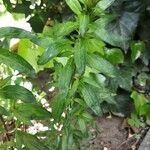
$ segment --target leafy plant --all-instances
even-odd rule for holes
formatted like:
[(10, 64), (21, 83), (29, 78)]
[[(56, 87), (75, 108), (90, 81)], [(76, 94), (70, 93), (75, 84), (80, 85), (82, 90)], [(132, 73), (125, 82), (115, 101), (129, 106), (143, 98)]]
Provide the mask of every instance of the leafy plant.
[[(136, 115), (132, 115), (129, 121), (130, 125), (141, 125), (137, 115), (146, 117), (149, 123), (149, 103), (147, 83), (149, 70), (148, 65), (149, 65), (146, 48), (147, 44), (145, 41), (140, 41), (135, 33), (140, 19), (140, 15), (146, 11), (145, 2), (124, 0), (98, 0), (94, 1), (90, 0), (81, 0), (49, 1), (45, 0), (41, 2), (39, 6), (35, 1), (18, 1), (13, 5), (9, 0), (3, 2), (9, 12), (14, 12), (25, 13), (25, 16), (31, 15), (30, 22), (34, 32), (43, 32), (40, 34), (32, 33), (19, 28), (11, 27), (6, 27), (0, 28), (0, 36), (1, 40), (0, 51), (1, 69), (4, 73), (0, 82), (0, 117), (2, 124), (3, 143), (0, 147), (2, 149), (15, 148), (19, 150), (22, 149), (59, 149), (66, 150), (71, 148), (75, 150), (82, 148), (81, 140), (88, 137), (90, 127), (96, 127), (92, 115), (100, 116), (106, 113), (110, 112), (116, 115), (129, 115), (130, 111), (127, 109), (131, 103), (131, 97), (134, 101)], [(47, 131), (40, 131), (33, 135), (29, 133), (28, 129), (34, 125), (33, 121), (38, 121), (43, 123), (47, 127)], [(18, 51), (15, 53), (8, 49), (9, 41), (5, 46), (5, 40), (9, 40), (13, 38), (19, 38)], [(11, 137), (9, 134), (9, 130), (7, 129), (6, 120), (15, 121)], [(52, 21), (50, 27), (43, 28), (49, 16)], [(35, 11), (29, 9), (30, 4), (35, 5)], [(134, 84), (133, 77), (138, 79), (138, 83)], [(25, 87), (30, 84), (30, 91)], [(41, 101), (46, 100), (46, 107)], [(46, 8), (42, 9), (43, 5)]]

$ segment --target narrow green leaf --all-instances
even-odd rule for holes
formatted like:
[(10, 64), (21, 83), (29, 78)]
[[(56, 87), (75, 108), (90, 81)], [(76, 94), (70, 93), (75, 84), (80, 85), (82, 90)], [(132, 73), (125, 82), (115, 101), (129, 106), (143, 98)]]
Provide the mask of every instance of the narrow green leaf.
[(93, 3), (93, 1), (91, 0), (79, 0), (80, 2), (84, 4), (84, 5), (88, 7), (92, 7)]
[(68, 97), (72, 98), (70, 97), (74, 96), (75, 92), (76, 93), (79, 83), (79, 79), (76, 79), (73, 83), (68, 95), (70, 95)]
[(46, 48), (48, 45), (49, 40), (45, 38), (41, 38), (37, 36), (37, 35), (23, 29), (14, 27), (3, 27), (1, 28), (0, 29), (0, 38), (5, 38), (3, 37), (8, 38), (17, 38), (21, 39), (26, 38), (33, 42), (34, 43), (42, 47)]
[(69, 34), (77, 29), (78, 29), (79, 25), (78, 22), (74, 22), (68, 21), (69, 22), (60, 23), (55, 25), (52, 30), (53, 30), (55, 36), (57, 37), (61, 36), (65, 36)]
[(70, 88), (71, 79), (72, 79), (75, 69), (74, 61), (71, 59), (70, 58), (64, 68), (61, 69), (63, 70), (61, 70), (59, 75), (58, 82), (59, 93), (62, 93), (62, 96), (65, 98), (67, 96), (69, 88)]
[(35, 70), (33, 68), (28, 62), (18, 55), (10, 52), (8, 50), (0, 48), (0, 63), (4, 63), (5, 65), (9, 66), (15, 70), (18, 70), (19, 72), (24, 73), (30, 76), (35, 76)]
[(78, 41), (80, 42), (76, 42), (75, 47), (75, 51), (74, 55), (75, 63), (77, 71), (79, 74), (83, 74), (85, 70), (86, 62), (86, 49), (84, 44), (82, 40)]
[(4, 115), (7, 116), (10, 114), (8, 112), (4, 107), (0, 106), (0, 116)]
[(71, 9), (72, 11), (78, 15), (80, 15), (82, 10), (82, 8), (78, 0), (65, 0), (67, 4)]
[(79, 128), (83, 134), (85, 134), (87, 130), (86, 125), (86, 123), (84, 119), (79, 118), (78, 120)]
[(10, 83), (11, 79), (12, 76), (10, 76), (4, 79), (0, 80), (0, 88), (2, 88)]
[(113, 4), (115, 0), (101, 0), (97, 3), (96, 7), (100, 8), (103, 12), (105, 10)]
[(19, 117), (18, 119), (20, 120), (21, 118), (21, 121), (26, 120), (40, 120), (49, 119), (51, 117), (51, 113), (41, 106), (37, 104), (33, 104), (23, 103), (22, 104), (18, 104), (16, 105), (14, 110), (14, 114)]
[(52, 40), (48, 43), (50, 43), (48, 47), (39, 59), (38, 62), (39, 65), (42, 65), (46, 63), (51, 60), (51, 59), (55, 57), (63, 50), (69, 49), (70, 47), (70, 41), (69, 41), (65, 39), (60, 39), (56, 40), (50, 39)]
[(120, 64), (124, 62), (124, 56), (122, 51), (118, 48), (115, 48), (111, 49), (106, 49), (105, 54), (105, 58), (113, 64)]
[(80, 27), (79, 28), (79, 32), (81, 36), (84, 36), (88, 28), (88, 27), (90, 20), (89, 15), (83, 14), (82, 13), (79, 17)]
[(68, 144), (67, 135), (64, 134), (62, 137), (62, 143), (61, 150), (67, 150)]
[(30, 91), (23, 87), (18, 85), (10, 85), (6, 86), (4, 88), (0, 89), (0, 97), (6, 99), (10, 99), (21, 100), (26, 103), (31, 103), (35, 102), (35, 98), (31, 91)]
[(25, 147), (29, 150), (49, 150), (49, 148), (44, 145), (35, 135), (33, 135), (20, 131), (16, 131), (17, 136), (21, 139), (23, 145), (25, 145)]
[(59, 120), (62, 114), (64, 109), (63, 110), (64, 106), (64, 102), (65, 102), (63, 98), (64, 97), (60, 95), (62, 94), (59, 95), (59, 94), (55, 96), (52, 101), (52, 113), (53, 119), (54, 117), (56, 121), (60, 121)]
[(94, 114), (101, 115), (102, 113), (102, 111), (100, 106), (100, 102), (95, 92), (92, 88), (93, 87), (86, 83), (81, 83), (79, 88), (84, 99), (88, 107), (89, 107), (96, 113)]
[(87, 56), (87, 62), (90, 67), (95, 69), (106, 75), (110, 76), (111, 77), (115, 77), (117, 72), (117, 69), (109, 62), (105, 59), (100, 56), (93, 54), (91, 54)]

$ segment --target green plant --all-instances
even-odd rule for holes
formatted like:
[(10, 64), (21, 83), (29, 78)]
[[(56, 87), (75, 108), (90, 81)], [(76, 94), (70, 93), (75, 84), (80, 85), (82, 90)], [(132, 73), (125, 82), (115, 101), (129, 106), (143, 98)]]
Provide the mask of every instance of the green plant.
[[(2, 149), (12, 148), (33, 150), (40, 149), (59, 149), (66, 150), (71, 148), (75, 150), (81, 148), (81, 139), (88, 137), (89, 128), (95, 125), (92, 115), (100, 116), (107, 112), (118, 113), (125, 115), (129, 115), (130, 93), (134, 101), (135, 107), (138, 115), (149, 115), (149, 102), (145, 103), (146, 99), (143, 94), (139, 94), (138, 87), (135, 92), (131, 90), (136, 87), (132, 82), (132, 78), (137, 76), (138, 71), (142, 77), (143, 72), (147, 77), (148, 67), (147, 68), (149, 56), (146, 49), (148, 44), (140, 38), (137, 40), (133, 38), (141, 14), (148, 10), (144, 7), (145, 2), (142, 3), (138, 0), (131, 1), (129, 0), (118, 1), (112, 0), (65, 0), (62, 4), (67, 12), (73, 11), (68, 16), (67, 20), (64, 21), (62, 16), (58, 19), (56, 14), (53, 13), (53, 26), (44, 28), (43, 33), (37, 34), (13, 27), (6, 27), (0, 28), (0, 37), (1, 41), (0, 50), (0, 55), (1, 69), (7, 77), (1, 80), (0, 85), (0, 112), (2, 125), (0, 130), (7, 135), (3, 138), (4, 143), (0, 147)], [(43, 11), (40, 7), (29, 13), (28, 8), (31, 3), (23, 0), (16, 2), (14, 10), (9, 0), (3, 2), (9, 12), (19, 11), (21, 6), (26, 10), (24, 15), (28, 15), (28, 13), (35, 14), (36, 18), (31, 17), (32, 21), (29, 21), (36, 32), (41, 32), (48, 17), (43, 19), (40, 14), (44, 15)], [(40, 121), (48, 127), (48, 131), (41, 131), (33, 135), (29, 134), (27, 130), (33, 124), (33, 120)], [(8, 41), (13, 38), (20, 38), (17, 54), (8, 50)], [(11, 137), (7, 128), (5, 120), (14, 121), (15, 126)], [(47, 4), (46, 13), (55, 12), (54, 9), (57, 5), (53, 5), (47, 1), (41, 1)], [(46, 96), (47, 102), (50, 106), (49, 109), (42, 105), (42, 98)], [(33, 26), (37, 21), (40, 25), (39, 19), (45, 20), (40, 27), (40, 29)], [(23, 87), (25, 83), (32, 83), (32, 87), (30, 91)], [(53, 92), (50, 92), (51, 87), (55, 88)], [(13, 72), (17, 69), (19, 73)], [(48, 10), (49, 5), (53, 6)], [(137, 121), (138, 122), (136, 117), (132, 117)], [(135, 101), (138, 97), (139, 101)], [(13, 80), (14, 75), (16, 79)], [(48, 111), (50, 108), (53, 110)]]

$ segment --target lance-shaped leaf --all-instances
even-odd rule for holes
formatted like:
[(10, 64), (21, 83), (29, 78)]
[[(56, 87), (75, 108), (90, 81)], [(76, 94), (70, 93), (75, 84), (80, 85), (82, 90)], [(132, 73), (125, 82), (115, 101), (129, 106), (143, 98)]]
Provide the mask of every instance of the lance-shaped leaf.
[(78, 25), (79, 26), (78, 22), (73, 22), (70, 21), (66, 22), (57, 24), (52, 28), (53, 34), (57, 37), (61, 36), (65, 36), (69, 34), (75, 30), (78, 29)]
[(89, 23), (90, 19), (88, 15), (84, 14), (81, 14), (79, 17), (80, 25), (79, 30), (79, 34), (80, 32), (81, 36), (84, 36), (88, 28)]
[(35, 71), (31, 65), (25, 60), (20, 56), (16, 54), (12, 53), (5, 49), (0, 48), (0, 63), (3, 63), (8, 66), (14, 69), (14, 70), (18, 70), (19, 72), (24, 73), (30, 76), (35, 76)]
[(96, 7), (100, 8), (99, 9), (104, 11), (105, 10), (113, 4), (115, 0), (101, 0), (97, 3)]
[(0, 116), (4, 115), (7, 116), (10, 114), (8, 112), (4, 107), (0, 106)]
[(71, 59), (70, 58), (64, 68), (63, 67), (59, 74), (58, 80), (58, 84), (59, 92), (63, 94), (62, 95), (65, 99), (66, 95), (67, 97), (68, 91), (70, 87), (71, 80), (73, 76), (75, 68), (74, 61)]
[(14, 27), (4, 27), (0, 28), (0, 38), (17, 38), (21, 39), (26, 38), (30, 40), (32, 42), (42, 47), (46, 48), (48, 45), (49, 40), (46, 38), (41, 38), (37, 36), (37, 35), (23, 29)]
[(95, 69), (99, 71), (101, 72), (99, 73), (102, 73), (111, 77), (115, 77), (117, 72), (117, 69), (109, 62), (105, 59), (100, 56), (93, 54), (91, 54), (87, 56), (87, 62), (90, 67)]
[(76, 42), (74, 56), (76, 67), (77, 71), (79, 74), (83, 74), (85, 70), (86, 62), (86, 49), (85, 44), (83, 40), (78, 40), (80, 41)]
[(90, 84), (85, 83), (81, 83), (79, 89), (80, 90), (85, 102), (86, 102), (87, 106), (91, 108), (95, 113), (95, 114), (100, 115), (102, 114), (102, 111), (100, 105), (100, 101), (98, 97), (92, 87), (93, 86), (88, 85)]
[(55, 57), (63, 50), (69, 49), (70, 47), (70, 41), (65, 39), (59, 39), (54, 41), (52, 38), (51, 41), (48, 43), (50, 43), (48, 47), (39, 59), (38, 62), (38, 64), (42, 65), (46, 63), (51, 60), (51, 59)]
[(33, 135), (20, 131), (16, 131), (16, 133), (17, 141), (16, 141), (18, 148), (22, 148), (21, 145), (23, 145), (27, 148), (25, 149), (32, 150), (49, 150), (49, 148), (44, 145), (35, 135)]
[(49, 119), (51, 117), (51, 113), (41, 106), (37, 104), (29, 103), (31, 104), (27, 103), (20, 103), (22, 104), (17, 104), (14, 110), (14, 113), (17, 118), (21, 121), (25, 123), (28, 121), (26, 120), (40, 120)]
[(78, 15), (81, 14), (82, 8), (78, 0), (65, 0), (67, 4), (71, 9), (72, 11)]
[(20, 100), (26, 103), (31, 103), (35, 102), (35, 98), (31, 91), (30, 91), (23, 87), (18, 85), (10, 85), (6, 86), (4, 88), (0, 89), (0, 97), (4, 99), (9, 99)]
[(0, 82), (0, 88), (2, 88), (10, 83), (11, 79), (12, 76), (10, 76), (4, 79), (1, 79)]

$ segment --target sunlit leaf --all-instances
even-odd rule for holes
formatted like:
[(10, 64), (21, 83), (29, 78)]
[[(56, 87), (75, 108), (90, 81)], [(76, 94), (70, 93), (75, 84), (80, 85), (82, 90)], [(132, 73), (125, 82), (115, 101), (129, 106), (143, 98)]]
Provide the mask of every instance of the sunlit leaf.
[(81, 14), (82, 8), (78, 0), (65, 0), (67, 4), (71, 9), (72, 11), (78, 15)]
[(35, 76), (35, 71), (31, 65), (25, 60), (23, 58), (16, 54), (12, 53), (5, 49), (0, 49), (0, 63), (3, 63), (7, 65), (8, 66), (9, 66), (15, 70), (17, 70), (22, 73), (24, 73), (30, 76)]

